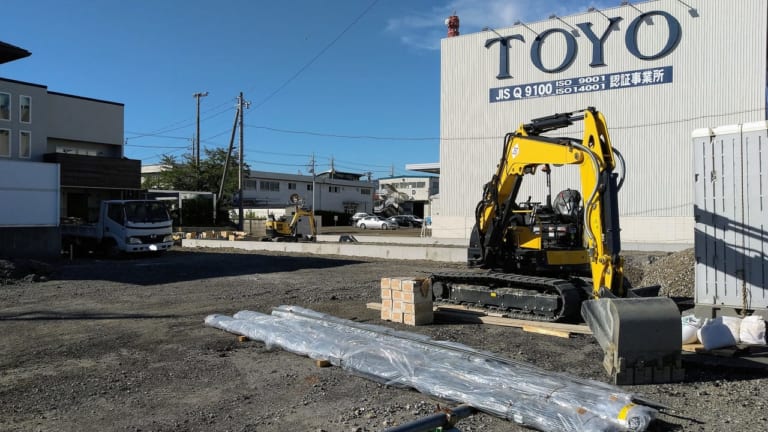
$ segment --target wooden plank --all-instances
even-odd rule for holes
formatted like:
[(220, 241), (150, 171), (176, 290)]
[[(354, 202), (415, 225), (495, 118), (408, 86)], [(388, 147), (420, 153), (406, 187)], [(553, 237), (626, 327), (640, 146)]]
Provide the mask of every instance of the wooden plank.
[(331, 365), (330, 361), (323, 359), (316, 359), (315, 362), (316, 367), (324, 368), (325, 367), (330, 367)]
[(521, 328), (527, 326), (563, 331), (571, 333), (584, 334), (593, 334), (587, 325), (581, 324), (571, 324), (551, 322), (540, 322), (494, 316), (490, 316), (482, 312), (458, 305), (441, 305), (436, 308), (436, 312), (451, 314), (451, 316), (457, 316), (461, 314), (473, 316), (472, 322), (515, 327)]
[(693, 343), (695, 344), (685, 344), (682, 346), (682, 350), (686, 352), (691, 352), (695, 353), (700, 352), (705, 352), (705, 350), (703, 344), (697, 343)]
[[(494, 316), (490, 316), (481, 312), (458, 305), (440, 305), (435, 308), (435, 320), (445, 322), (457, 322), (495, 325), (522, 328), (529, 327), (531, 332), (561, 337), (568, 337), (572, 334), (592, 334), (591, 330), (585, 325), (543, 322), (530, 321)], [(366, 303), (366, 308), (374, 310), (381, 310), (381, 303)]]
[(571, 335), (571, 333), (567, 331), (561, 330), (543, 328), (535, 325), (531, 325), (527, 326), (523, 326), (522, 329), (527, 332), (546, 335), (551, 336), (559, 337), (568, 339)]

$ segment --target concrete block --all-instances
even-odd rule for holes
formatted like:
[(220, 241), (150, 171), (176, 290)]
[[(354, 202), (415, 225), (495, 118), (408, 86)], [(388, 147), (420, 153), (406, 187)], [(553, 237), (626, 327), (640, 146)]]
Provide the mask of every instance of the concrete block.
[(401, 287), (402, 291), (407, 292), (413, 293), (420, 292), (423, 283), (425, 279), (423, 278), (409, 278), (401, 281)]
[(401, 313), (405, 311), (405, 303), (399, 300), (393, 300), (392, 303), (391, 309), (393, 313), (399, 312)]
[(403, 299), (403, 293), (402, 291), (392, 290), (392, 299), (394, 300), (398, 300), (402, 301)]
[(391, 315), (391, 320), (392, 322), (401, 323), (403, 322), (403, 318), (404, 314), (400, 312), (392, 312)]
[(429, 313), (414, 314), (410, 313), (406, 313), (402, 314), (403, 322), (405, 324), (414, 326), (430, 324), (434, 321), (434, 315), (430, 308)]
[(380, 316), (382, 320), (389, 321), (392, 319), (392, 313), (391, 309), (385, 308), (383, 308), (382, 307)]
[(381, 298), (382, 300), (387, 299), (392, 299), (392, 293), (391, 289), (387, 288), (382, 288), (381, 291)]
[(414, 292), (410, 292), (402, 291), (402, 301), (410, 303), (428, 303), (431, 305), (432, 301), (432, 297), (431, 292), (424, 296), (420, 291)]
[(385, 309), (391, 311), (392, 309), (393, 303), (391, 299), (382, 299), (381, 306), (383, 311)]
[(382, 279), (381, 277), (381, 288), (384, 289), (391, 289), (391, 278), (387, 277), (383, 277)]
[(433, 310), (433, 306), (431, 302), (427, 303), (408, 303), (402, 302), (402, 312), (407, 313), (419, 315), (422, 314), (431, 314)]

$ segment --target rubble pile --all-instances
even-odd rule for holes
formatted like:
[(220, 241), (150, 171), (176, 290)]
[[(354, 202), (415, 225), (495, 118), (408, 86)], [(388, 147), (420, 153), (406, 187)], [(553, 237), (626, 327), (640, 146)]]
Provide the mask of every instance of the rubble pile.
[(694, 297), (695, 277), (695, 264), (694, 249), (690, 248), (685, 250), (667, 255), (651, 261), (650, 263), (644, 266), (642, 279), (640, 283), (634, 285), (639, 286), (661, 285), (660, 295), (671, 297)]
[(46, 281), (53, 270), (53, 267), (47, 263), (35, 260), (10, 260), (0, 259), (0, 285), (8, 285), (20, 282), (37, 282)]

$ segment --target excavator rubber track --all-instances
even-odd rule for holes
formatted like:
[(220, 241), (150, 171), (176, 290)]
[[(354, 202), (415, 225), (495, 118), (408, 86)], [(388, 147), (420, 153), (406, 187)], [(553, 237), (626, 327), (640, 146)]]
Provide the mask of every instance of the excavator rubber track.
[(582, 287), (583, 281), (576, 279), (571, 280), (507, 273), (491, 272), (452, 271), (432, 273), (430, 278), (435, 304), (458, 304), (478, 308), (512, 318), (534, 321), (543, 321), (552, 322), (559, 321), (576, 322), (580, 321), (580, 310), (582, 301), (586, 298), (586, 293)]

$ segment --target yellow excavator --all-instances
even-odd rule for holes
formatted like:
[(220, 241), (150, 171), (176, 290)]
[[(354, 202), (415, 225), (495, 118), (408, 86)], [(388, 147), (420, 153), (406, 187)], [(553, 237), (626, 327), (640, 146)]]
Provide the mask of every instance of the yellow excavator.
[[(485, 186), (475, 213), (476, 222), (470, 237), (468, 264), (474, 270), (437, 272), (429, 277), (435, 301), (474, 306), (519, 319), (546, 321), (586, 321), (605, 353), (604, 366), (616, 385), (682, 381), (680, 311), (672, 299), (657, 296), (659, 287), (631, 288), (624, 276), (624, 260), (621, 254), (618, 193), (624, 181), (625, 165), (622, 156), (611, 144), (604, 116), (592, 107), (583, 110), (535, 119), (505, 136), (503, 153), (495, 174)], [(564, 189), (552, 200), (550, 177), (554, 168), (574, 165), (579, 171), (580, 189)], [(546, 175), (547, 193), (545, 202), (518, 201), (523, 179), (538, 172)], [(582, 122), (583, 134), (581, 138), (544, 136), (549, 132), (573, 125), (577, 120)]]
[[(266, 232), (266, 237), (262, 240), (269, 241), (316, 241), (317, 235), (317, 231), (313, 211), (305, 209), (302, 205), (302, 198), (297, 194), (292, 194), (290, 200), (293, 205), (293, 214), (289, 221), (287, 216), (274, 217), (274, 214), (270, 213), (265, 224)], [(311, 234), (302, 234), (298, 232), (298, 226), (302, 217), (307, 217)]]

